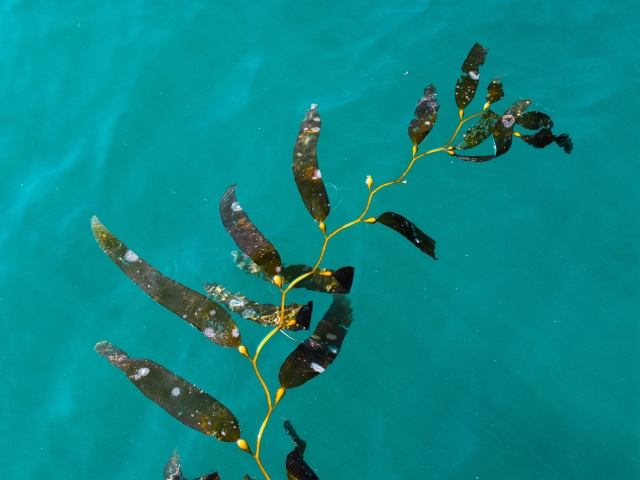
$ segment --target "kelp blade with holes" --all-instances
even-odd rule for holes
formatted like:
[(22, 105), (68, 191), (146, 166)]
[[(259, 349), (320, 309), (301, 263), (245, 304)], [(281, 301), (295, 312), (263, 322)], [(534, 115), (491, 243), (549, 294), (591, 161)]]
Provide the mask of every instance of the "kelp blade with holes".
[[(182, 474), (180, 462), (180, 458), (176, 450), (173, 455), (169, 461), (166, 465), (164, 469), (164, 480), (187, 480), (187, 478), (182, 476)], [(220, 480), (220, 477), (216, 471), (212, 473), (203, 475), (197, 480)]]
[(504, 94), (503, 85), (499, 78), (495, 78), (487, 87), (488, 94), (487, 92), (486, 102), (492, 104), (497, 102), (503, 98)]
[[(305, 278), (294, 285), (294, 288), (304, 288), (308, 290), (325, 293), (342, 294), (346, 294), (350, 292), (352, 286), (354, 274), (354, 267), (347, 266), (334, 270), (324, 270), (322, 271), (331, 273), (331, 276), (325, 276), (315, 273)], [(289, 283), (298, 277), (311, 271), (312, 267), (305, 265), (291, 265), (282, 269), (281, 274), (285, 280), (285, 283)]]
[(522, 135), (520, 138), (525, 142), (536, 148), (543, 148), (554, 142), (560, 147), (564, 149), (565, 153), (570, 153), (573, 147), (572, 142), (568, 134), (562, 134), (558, 136), (554, 135), (549, 128), (543, 128), (534, 135)]
[(312, 336), (300, 344), (296, 348), (285, 360), (279, 371), (279, 379), (281, 386), (287, 389), (302, 385), (324, 371), (334, 361), (340, 350), (348, 329), (353, 320), (349, 299), (343, 295), (333, 295), (333, 301), (323, 318), (318, 324)]
[(300, 126), (299, 134), (294, 148), (292, 169), (297, 186), (305, 206), (309, 212), (316, 221), (324, 221), (330, 211), (329, 199), (323, 182), (317, 159), (317, 143), (319, 139), (321, 124), (321, 119), (317, 109), (317, 104), (312, 104)]
[(511, 106), (499, 119), (495, 124), (493, 132), (493, 137), (495, 149), (495, 155), (477, 156), (456, 155), (456, 157), (462, 160), (472, 162), (485, 162), (505, 154), (511, 147), (513, 135), (513, 129), (518, 119), (528, 107), (531, 103), (531, 100), (526, 100), (520, 99)]
[(431, 84), (424, 89), (424, 94), (418, 103), (414, 113), (416, 118), (411, 121), (408, 130), (409, 136), (414, 145), (418, 145), (423, 142), (432, 129), (437, 119), (437, 113), (440, 107), (436, 99), (436, 88)]
[(394, 230), (402, 235), (423, 252), (435, 259), (435, 249), (436, 241), (424, 233), (412, 222), (403, 217), (402, 215), (391, 212), (385, 212), (376, 219), (378, 224), (380, 223)]
[(95, 347), (95, 351), (125, 373), (132, 383), (146, 396), (182, 423), (191, 428), (205, 434), (226, 442), (236, 442), (240, 437), (240, 429), (237, 420), (230, 410), (217, 400), (197, 387), (151, 360), (130, 358), (126, 353), (108, 342), (99, 342)]
[(119, 268), (137, 285), (155, 301), (195, 327), (214, 343), (227, 347), (238, 347), (241, 342), (241, 337), (236, 325), (224, 308), (203, 295), (165, 276), (138, 256), (116, 237), (94, 216), (91, 222), (93, 233), (100, 246)]
[[(204, 288), (208, 295), (225, 306), (231, 311), (240, 315), (245, 319), (267, 326), (276, 327), (279, 323), (280, 307), (272, 304), (261, 304), (253, 301), (239, 293), (234, 294), (218, 283), (213, 282), (204, 284)], [(313, 302), (310, 301), (307, 305), (302, 305), (294, 303), (285, 306), (283, 328), (289, 330), (295, 331), (300, 330), (308, 330), (310, 323), (313, 306)], [(292, 320), (295, 320), (295, 324), (289, 325)]]
[(292, 439), (295, 445), (294, 449), (287, 455), (286, 462), (286, 470), (288, 480), (318, 480), (319, 478), (304, 460), (303, 456), (306, 449), (306, 442), (299, 437), (289, 420), (285, 419), (284, 422), (284, 427), (286, 432)]
[(535, 130), (543, 128), (547, 128), (551, 129), (553, 126), (553, 122), (549, 116), (541, 112), (537, 111), (528, 111), (530, 112), (525, 112), (516, 119), (516, 123), (524, 128), (531, 130)]
[(495, 126), (500, 117), (494, 112), (488, 109), (481, 117), (478, 123), (468, 128), (468, 129), (463, 136), (463, 141), (456, 145), (454, 149), (467, 149), (475, 147), (483, 142), (491, 136), (495, 128)]
[(480, 44), (476, 43), (470, 51), (461, 68), (464, 73), (456, 82), (455, 93), (456, 106), (460, 109), (465, 109), (471, 102), (475, 95), (479, 81), (479, 67), (484, 64), (485, 58), (488, 51), (484, 49)]
[(220, 214), (224, 227), (240, 249), (265, 271), (272, 275), (276, 274), (281, 265), (280, 255), (275, 248), (254, 225), (242, 208), (236, 198), (235, 192), (236, 184), (229, 186), (219, 203)]

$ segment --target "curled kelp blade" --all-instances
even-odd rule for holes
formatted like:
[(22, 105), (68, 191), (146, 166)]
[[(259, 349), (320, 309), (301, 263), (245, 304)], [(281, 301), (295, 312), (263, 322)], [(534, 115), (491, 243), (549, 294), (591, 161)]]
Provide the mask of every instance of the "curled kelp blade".
[(300, 386), (323, 372), (334, 361), (340, 350), (348, 328), (353, 320), (349, 299), (343, 295), (333, 295), (333, 302), (311, 336), (297, 347), (285, 360), (279, 371), (279, 379), (281, 386), (286, 389)]
[[(214, 282), (208, 283), (204, 283), (204, 288), (209, 296), (225, 306), (231, 311), (240, 315), (245, 319), (258, 323), (262, 325), (275, 327), (279, 324), (280, 312), (280, 307), (272, 304), (261, 304), (253, 301), (239, 293), (233, 294), (220, 284)], [(285, 306), (283, 328), (289, 330), (295, 331), (300, 330), (308, 330), (309, 328), (313, 306), (313, 302), (310, 301), (307, 305), (302, 305), (294, 303)], [(292, 320), (296, 321), (291, 325)]]
[(503, 98), (504, 94), (503, 85), (499, 78), (495, 78), (487, 87), (488, 94), (487, 92), (486, 102), (492, 104), (498, 101)]
[(494, 142), (495, 154), (483, 156), (476, 156), (456, 155), (456, 157), (462, 160), (472, 162), (484, 162), (498, 157), (506, 153), (511, 147), (513, 136), (513, 130), (517, 120), (521, 116), (531, 103), (531, 100), (526, 100), (520, 99), (511, 106), (496, 122), (492, 133)]
[(436, 98), (436, 88), (431, 84), (424, 89), (424, 94), (418, 103), (414, 113), (415, 117), (410, 123), (408, 130), (409, 136), (414, 145), (418, 145), (423, 142), (426, 137), (430, 132), (437, 119), (437, 113), (440, 107)]
[(126, 353), (108, 342), (102, 341), (95, 346), (95, 351), (125, 373), (130, 380), (143, 394), (185, 425), (200, 432), (226, 442), (236, 442), (240, 437), (240, 428), (237, 420), (230, 410), (217, 400), (194, 385), (151, 360), (130, 358)]
[[(182, 476), (182, 474), (180, 462), (180, 458), (176, 450), (173, 455), (169, 461), (164, 468), (164, 480), (187, 480), (187, 478)], [(211, 473), (203, 475), (196, 480), (220, 480), (220, 475), (216, 472)]]
[(284, 422), (284, 427), (286, 432), (292, 439), (295, 445), (295, 447), (293, 451), (289, 453), (286, 459), (286, 469), (288, 480), (318, 480), (319, 478), (306, 463), (303, 458), (306, 447), (306, 442), (299, 437), (289, 420), (285, 419)]
[(459, 109), (464, 109), (470, 104), (474, 97), (478, 86), (480, 76), (479, 67), (484, 64), (485, 59), (488, 49), (485, 49), (477, 42), (470, 51), (461, 68), (463, 75), (457, 80), (455, 90), (455, 96), (456, 104)]
[[(305, 278), (294, 285), (294, 288), (304, 288), (308, 290), (325, 293), (346, 294), (350, 292), (352, 286), (354, 274), (354, 267), (346, 266), (336, 270), (322, 269), (321, 271), (328, 275), (322, 275), (319, 273), (315, 273)], [(290, 283), (298, 277), (311, 271), (312, 267), (305, 265), (293, 265), (282, 268), (281, 275), (284, 279), (286, 283)]]
[(478, 122), (478, 123), (468, 128), (468, 129), (463, 136), (463, 140), (453, 148), (457, 149), (464, 149), (464, 150), (475, 147), (483, 142), (491, 136), (500, 117), (501, 116), (490, 110), (485, 111)]
[(523, 135), (519, 138), (536, 148), (543, 148), (555, 142), (560, 147), (564, 149), (565, 153), (571, 153), (573, 146), (571, 139), (568, 134), (554, 135), (549, 128), (543, 128), (534, 135)]
[(203, 295), (165, 276), (137, 255), (116, 237), (94, 216), (91, 222), (93, 233), (100, 246), (120, 269), (137, 285), (155, 301), (195, 327), (214, 343), (227, 347), (238, 347), (241, 343), (241, 337), (236, 325), (224, 308)]
[(239, 248), (264, 270), (272, 275), (277, 273), (281, 265), (280, 255), (275, 248), (254, 225), (242, 208), (236, 198), (235, 191), (236, 185), (232, 184), (227, 190), (219, 202), (220, 215), (224, 226)]
[(436, 241), (425, 234), (412, 222), (403, 217), (402, 215), (391, 212), (385, 212), (376, 219), (376, 223), (382, 224), (394, 230), (402, 235), (423, 252), (435, 259), (436, 259), (435, 250)]
[(321, 125), (321, 119), (317, 109), (317, 104), (312, 104), (300, 126), (299, 134), (294, 148), (292, 169), (297, 186), (303, 201), (307, 209), (316, 221), (323, 221), (328, 215), (330, 211), (329, 201), (318, 164), (316, 148), (320, 133)]
[(527, 129), (532, 130), (537, 130), (542, 128), (546, 128), (551, 129), (553, 126), (553, 122), (549, 116), (541, 112), (537, 111), (530, 111), (522, 113), (516, 120), (516, 123), (520, 126)]

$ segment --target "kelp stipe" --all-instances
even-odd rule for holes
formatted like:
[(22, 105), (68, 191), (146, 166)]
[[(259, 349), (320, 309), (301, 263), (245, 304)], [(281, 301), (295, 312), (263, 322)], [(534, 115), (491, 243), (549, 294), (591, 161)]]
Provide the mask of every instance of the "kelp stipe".
[[(99, 342), (94, 350), (123, 372), (141, 392), (185, 425), (224, 442), (234, 442), (252, 457), (266, 479), (271, 479), (260, 459), (262, 435), (272, 413), (287, 391), (303, 384), (323, 373), (336, 360), (353, 320), (352, 310), (348, 297), (354, 277), (354, 267), (348, 266), (332, 269), (321, 267), (328, 244), (335, 235), (357, 224), (381, 224), (397, 232), (434, 260), (436, 242), (402, 214), (387, 212), (367, 218), (373, 198), (378, 192), (392, 185), (402, 183), (418, 159), (441, 151), (467, 162), (486, 162), (507, 153), (515, 137), (536, 148), (543, 148), (554, 142), (570, 154), (573, 144), (568, 134), (554, 135), (552, 119), (544, 113), (527, 110), (532, 101), (519, 99), (500, 115), (489, 108), (504, 97), (503, 85), (497, 77), (488, 84), (485, 104), (480, 111), (465, 118), (464, 112), (474, 98), (479, 85), (480, 71), (488, 51), (476, 42), (465, 60), (454, 90), (460, 121), (450, 140), (443, 146), (418, 154), (419, 146), (433, 129), (440, 107), (433, 84), (426, 87), (407, 129), (412, 145), (411, 160), (397, 179), (375, 186), (371, 176), (365, 176), (368, 193), (363, 212), (354, 220), (328, 233), (325, 221), (330, 213), (329, 199), (319, 167), (316, 148), (322, 126), (317, 104), (311, 105), (302, 122), (293, 152), (293, 176), (305, 206), (318, 225), (324, 241), (315, 265), (284, 265), (276, 248), (256, 227), (237, 199), (234, 184), (229, 187), (219, 202), (220, 217), (225, 228), (242, 253), (232, 252), (238, 267), (274, 285), (280, 292), (279, 304), (260, 304), (239, 293), (233, 294), (220, 284), (213, 282), (204, 284), (205, 296), (165, 276), (142, 259), (111, 233), (94, 217), (91, 222), (94, 235), (100, 246), (125, 274), (155, 301), (186, 321), (217, 345), (236, 348), (250, 363), (265, 393), (267, 409), (253, 448), (241, 436), (240, 424), (231, 411), (212, 396), (151, 360), (130, 358), (125, 352), (107, 342)], [(259, 355), (270, 339), (280, 330), (310, 330), (313, 302), (305, 304), (286, 303), (287, 294), (293, 287), (332, 294), (333, 301), (308, 338), (299, 344), (286, 358), (278, 373), (280, 385), (272, 397), (258, 366)], [(296, 446), (286, 457), (285, 470), (289, 480), (311, 480), (319, 478), (304, 460), (306, 442), (300, 439), (289, 421), (285, 419), (284, 428)], [(239, 318), (272, 328), (251, 355), (242, 341), (240, 329), (229, 313), (235, 313)], [(175, 451), (164, 470), (165, 480), (184, 480), (178, 455)], [(479, 145), (491, 137), (494, 145), (494, 154), (477, 156), (458, 153)], [(477, 122), (468, 128), (458, 143), (453, 145), (463, 125), (473, 119)], [(201, 476), (201, 480), (220, 479), (216, 472)], [(516, 126), (537, 132), (525, 135), (515, 131)]]

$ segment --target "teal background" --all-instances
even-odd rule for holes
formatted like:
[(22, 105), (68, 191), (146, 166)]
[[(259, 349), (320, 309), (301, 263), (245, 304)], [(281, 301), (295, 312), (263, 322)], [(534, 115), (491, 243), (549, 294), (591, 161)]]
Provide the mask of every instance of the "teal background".
[[(481, 92), (469, 112), (481, 108), (486, 83), (501, 73), (506, 93), (498, 112), (519, 98), (533, 98), (533, 107), (553, 116), (556, 133), (570, 132), (575, 146), (570, 156), (554, 145), (539, 151), (517, 141), (507, 155), (485, 164), (469, 164), (439, 153), (418, 162), (405, 185), (389, 188), (373, 199), (372, 215), (391, 210), (405, 215), (438, 241), (436, 263), (393, 232), (374, 225), (356, 226), (331, 241), (325, 266), (354, 265), (357, 271), (351, 297), (356, 318), (336, 362), (319, 378), (287, 394), (266, 429), (262, 457), (273, 479), (284, 479), (284, 458), (293, 446), (281, 427), (288, 417), (308, 444), (305, 458), (321, 478), (546, 479), (640, 479), (640, 337), (637, 112), (640, 91), (636, 2), (377, 1), (325, 2), (162, 2), (4, 1), (0, 3), (0, 355), (0, 461), (4, 478), (157, 479), (175, 447), (189, 479), (217, 469), (223, 480), (261, 475), (250, 457), (236, 448), (189, 430), (146, 399), (120, 373), (92, 351), (96, 342), (106, 339), (136, 357), (151, 358), (207, 390), (234, 411), (252, 445), (265, 410), (264, 395), (247, 361), (234, 351), (215, 346), (139, 291), (98, 248), (88, 225), (92, 214), (161, 272), (197, 290), (203, 281), (218, 281), (259, 301), (278, 301), (267, 284), (245, 276), (232, 264), (230, 252), (236, 248), (218, 219), (217, 202), (229, 184), (238, 183), (237, 196), (258, 227), (276, 245), (286, 263), (314, 263), (322, 238), (299, 198), (289, 167), (299, 125), (309, 104), (317, 102), (324, 121), (318, 156), (331, 198), (330, 230), (356, 217), (364, 206), (368, 173), (379, 183), (397, 177), (411, 157), (406, 128), (425, 85), (435, 84), (441, 106), (437, 125), (423, 146), (434, 148), (448, 140), (458, 121), (452, 92), (465, 56), (475, 41), (491, 49), (481, 73)], [(259, 362), (273, 391), (279, 365), (296, 344), (281, 335), (269, 343)], [(330, 303), (323, 295), (296, 291), (292, 300), (314, 300), (316, 322)], [(253, 352), (265, 330), (240, 322), (245, 345)]]

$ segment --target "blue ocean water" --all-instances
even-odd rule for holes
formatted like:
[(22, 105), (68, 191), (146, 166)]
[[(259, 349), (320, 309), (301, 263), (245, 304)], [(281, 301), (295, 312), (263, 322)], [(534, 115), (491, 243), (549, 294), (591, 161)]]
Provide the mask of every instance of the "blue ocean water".
[[(331, 199), (330, 231), (358, 216), (366, 200), (366, 174), (378, 183), (398, 177), (410, 159), (411, 145), (405, 131), (425, 85), (435, 84), (441, 106), (437, 124), (424, 145), (433, 149), (446, 142), (458, 123), (453, 94), (461, 63), (475, 41), (490, 49), (482, 71), (480, 94), (470, 109), (481, 109), (485, 83), (500, 74), (506, 94), (497, 111), (520, 98), (533, 98), (533, 107), (552, 116), (556, 133), (571, 133), (575, 147), (569, 156), (554, 145), (539, 151), (517, 141), (507, 155), (483, 164), (469, 164), (440, 153), (420, 160), (404, 185), (390, 188), (374, 198), (372, 216), (391, 210), (405, 215), (438, 241), (436, 263), (393, 232), (374, 225), (357, 226), (334, 238), (325, 258), (327, 267), (354, 265), (356, 274), (351, 297), (355, 319), (336, 362), (319, 378), (287, 393), (265, 431), (261, 456), (272, 479), (285, 478), (284, 459), (293, 446), (281, 424), (288, 417), (308, 444), (305, 459), (321, 478), (546, 479), (640, 478), (640, 352), (639, 164), (634, 146), (639, 84), (637, 5), (631, 2), (424, 2), (354, 1), (344, 5), (292, 2), (91, 2), (2, 1), (0, 5), (0, 317), (2, 321), (0, 372), (2, 378), (0, 460), (5, 478), (161, 479), (163, 466), (176, 448), (189, 479), (217, 469), (223, 479), (262, 478), (253, 460), (239, 449), (188, 429), (141, 395), (124, 376), (92, 351), (97, 341), (108, 340), (136, 357), (151, 358), (219, 398), (240, 420), (244, 438), (253, 444), (266, 409), (264, 395), (249, 363), (234, 350), (219, 348), (144, 295), (108, 259), (93, 240), (89, 221), (93, 215), (164, 274), (197, 290), (204, 281), (216, 281), (259, 301), (278, 302), (268, 284), (246, 277), (230, 260), (235, 246), (218, 219), (218, 199), (233, 182), (244, 208), (289, 264), (316, 262), (322, 238), (299, 198), (290, 170), (293, 146), (306, 108), (318, 102), (323, 121), (318, 156)], [(279, 335), (266, 348), (259, 360), (272, 391), (277, 387), (277, 369), (296, 343)], [(248, 349), (253, 351), (266, 331), (245, 321), (239, 324)], [(314, 323), (331, 302), (320, 294), (294, 292), (294, 301), (315, 300)]]

